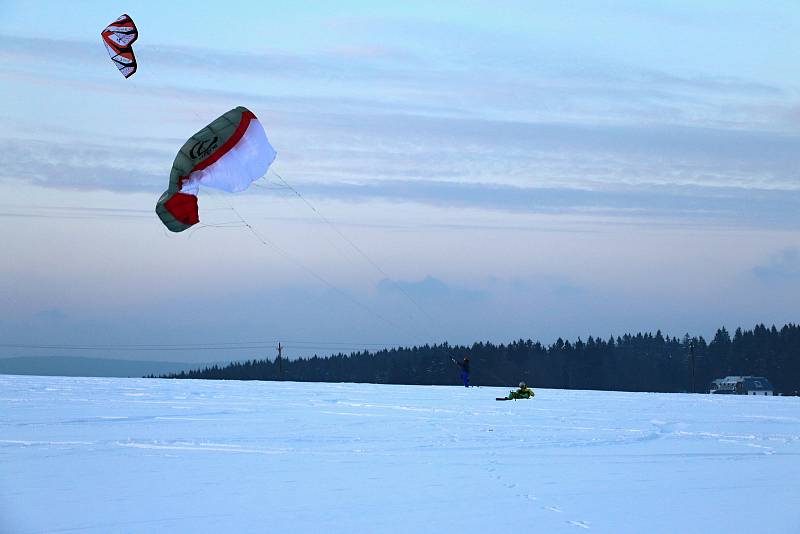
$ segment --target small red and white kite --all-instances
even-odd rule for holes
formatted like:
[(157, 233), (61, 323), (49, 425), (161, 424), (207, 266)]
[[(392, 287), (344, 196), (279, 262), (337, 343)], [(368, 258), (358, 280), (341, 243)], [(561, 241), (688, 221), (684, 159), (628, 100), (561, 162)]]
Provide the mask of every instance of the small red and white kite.
[(138, 39), (138, 31), (133, 21), (127, 14), (123, 14), (104, 29), (101, 33), (102, 38), (111, 59), (126, 79), (131, 76), (137, 71), (137, 63), (132, 48), (132, 44)]

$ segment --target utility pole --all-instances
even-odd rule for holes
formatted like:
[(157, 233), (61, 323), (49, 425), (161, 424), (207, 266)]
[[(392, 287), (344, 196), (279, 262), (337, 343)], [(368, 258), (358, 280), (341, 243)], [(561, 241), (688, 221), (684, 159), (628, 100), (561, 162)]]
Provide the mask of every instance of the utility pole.
[(689, 345), (689, 351), (691, 370), (691, 393), (695, 393), (695, 364), (694, 345), (694, 341), (691, 341)]
[(283, 379), (282, 374), (282, 346), (280, 342), (279, 343), (277, 348), (278, 352), (278, 379), (281, 380)]

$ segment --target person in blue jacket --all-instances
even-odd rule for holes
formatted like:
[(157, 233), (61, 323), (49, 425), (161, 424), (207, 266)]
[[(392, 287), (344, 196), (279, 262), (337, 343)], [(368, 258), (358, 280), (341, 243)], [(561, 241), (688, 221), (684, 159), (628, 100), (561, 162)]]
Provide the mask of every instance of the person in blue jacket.
[(461, 363), (457, 362), (453, 359), (453, 360), (461, 369), (461, 377), (465, 388), (470, 386), (469, 382), (470, 370), (470, 360), (468, 356), (466, 356)]

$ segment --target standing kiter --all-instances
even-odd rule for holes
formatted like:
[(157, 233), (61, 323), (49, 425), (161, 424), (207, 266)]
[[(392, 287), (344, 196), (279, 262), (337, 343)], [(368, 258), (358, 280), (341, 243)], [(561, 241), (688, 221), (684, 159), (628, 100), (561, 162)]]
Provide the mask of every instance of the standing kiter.
[(470, 360), (468, 356), (466, 356), (461, 363), (457, 362), (456, 360), (451, 358), (461, 369), (461, 376), (464, 386), (465, 387), (469, 387), (470, 364)]

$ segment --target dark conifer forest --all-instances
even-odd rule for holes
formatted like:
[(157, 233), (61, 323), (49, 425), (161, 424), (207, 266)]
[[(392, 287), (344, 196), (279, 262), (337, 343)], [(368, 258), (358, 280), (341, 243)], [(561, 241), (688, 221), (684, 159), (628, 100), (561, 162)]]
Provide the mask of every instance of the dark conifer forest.
[(271, 380), (437, 385), (460, 385), (459, 368), (454, 362), (469, 356), (472, 370), (471, 381), (474, 385), (510, 386), (524, 380), (529, 386), (545, 388), (665, 392), (707, 392), (711, 380), (729, 375), (753, 375), (766, 377), (773, 383), (776, 393), (790, 394), (800, 389), (800, 325), (788, 324), (779, 329), (761, 324), (750, 330), (737, 329), (732, 335), (724, 328), (720, 328), (711, 341), (687, 335), (681, 338), (665, 336), (660, 332), (631, 334), (606, 339), (591, 337), (569, 341), (560, 339), (548, 346), (532, 340), (519, 340), (507, 344), (477, 343), (470, 346), (454, 346), (446, 343), (321, 357), (314, 355), (292, 360), (253, 360), (169, 375), (164, 378), (193, 379)]

